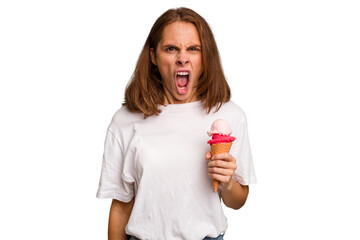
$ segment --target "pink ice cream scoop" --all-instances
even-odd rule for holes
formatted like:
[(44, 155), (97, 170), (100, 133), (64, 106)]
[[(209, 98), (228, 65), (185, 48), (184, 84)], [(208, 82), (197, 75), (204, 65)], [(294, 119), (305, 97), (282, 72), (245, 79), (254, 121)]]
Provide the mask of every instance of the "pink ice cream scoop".
[(208, 144), (213, 145), (211, 144), (222, 143), (226, 143), (233, 142), (236, 138), (229, 135), (233, 132), (232, 131), (227, 121), (222, 119), (218, 119), (213, 122), (210, 131), (207, 132), (207, 133), (212, 139), (208, 141)]

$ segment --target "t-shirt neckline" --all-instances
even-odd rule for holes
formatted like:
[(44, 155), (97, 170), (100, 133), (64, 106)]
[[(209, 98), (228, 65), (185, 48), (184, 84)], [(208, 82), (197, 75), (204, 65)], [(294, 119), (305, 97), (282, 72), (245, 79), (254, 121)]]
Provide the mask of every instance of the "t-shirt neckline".
[(197, 108), (202, 106), (202, 104), (200, 100), (192, 102), (188, 103), (174, 104), (163, 105), (159, 105), (159, 109), (163, 111), (172, 110), (182, 109), (186, 109)]

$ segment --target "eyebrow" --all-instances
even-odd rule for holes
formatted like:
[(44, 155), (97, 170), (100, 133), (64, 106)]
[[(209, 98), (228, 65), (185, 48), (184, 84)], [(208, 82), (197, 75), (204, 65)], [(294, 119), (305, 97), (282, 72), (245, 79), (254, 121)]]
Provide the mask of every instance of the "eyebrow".
[[(177, 44), (173, 44), (169, 43), (170, 44), (166, 44), (161, 47), (165, 47), (163, 48), (171, 47), (177, 47), (178, 48)], [(197, 44), (191, 44), (186, 48), (192, 47), (196, 47), (201, 48), (201, 45)]]
[(168, 44), (161, 46), (165, 48), (170, 47), (177, 47), (177, 45), (175, 44)]
[(201, 48), (201, 45), (195, 44), (193, 44), (188, 47), (196, 47)]

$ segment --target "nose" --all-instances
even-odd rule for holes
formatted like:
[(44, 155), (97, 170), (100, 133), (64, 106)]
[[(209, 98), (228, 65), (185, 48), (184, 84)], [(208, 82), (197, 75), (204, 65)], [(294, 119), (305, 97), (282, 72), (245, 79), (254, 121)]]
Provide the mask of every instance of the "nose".
[(180, 52), (177, 59), (177, 64), (180, 65), (186, 65), (189, 61), (189, 59), (187, 55), (181, 52)]

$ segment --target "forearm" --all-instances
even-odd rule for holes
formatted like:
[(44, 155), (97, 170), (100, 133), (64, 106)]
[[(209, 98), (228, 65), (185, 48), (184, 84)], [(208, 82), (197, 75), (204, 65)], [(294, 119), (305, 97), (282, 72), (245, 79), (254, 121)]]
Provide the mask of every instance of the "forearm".
[(119, 216), (118, 216), (115, 214), (110, 214), (109, 220), (108, 231), (108, 239), (111, 240), (126, 240), (128, 239), (126, 234), (125, 232), (125, 228), (127, 223), (124, 219)]
[(108, 239), (111, 240), (127, 240), (128, 238), (125, 232), (125, 228), (128, 222), (130, 216), (134, 201), (134, 199), (129, 202), (130, 203), (125, 203), (114, 200), (111, 206), (109, 217), (108, 234)]
[(231, 178), (230, 182), (229, 183), (226, 187), (222, 188), (221, 189), (221, 195), (224, 203), (227, 207), (235, 209), (240, 209), (245, 203), (248, 195), (249, 189), (249, 187), (236, 182), (234, 178)]

